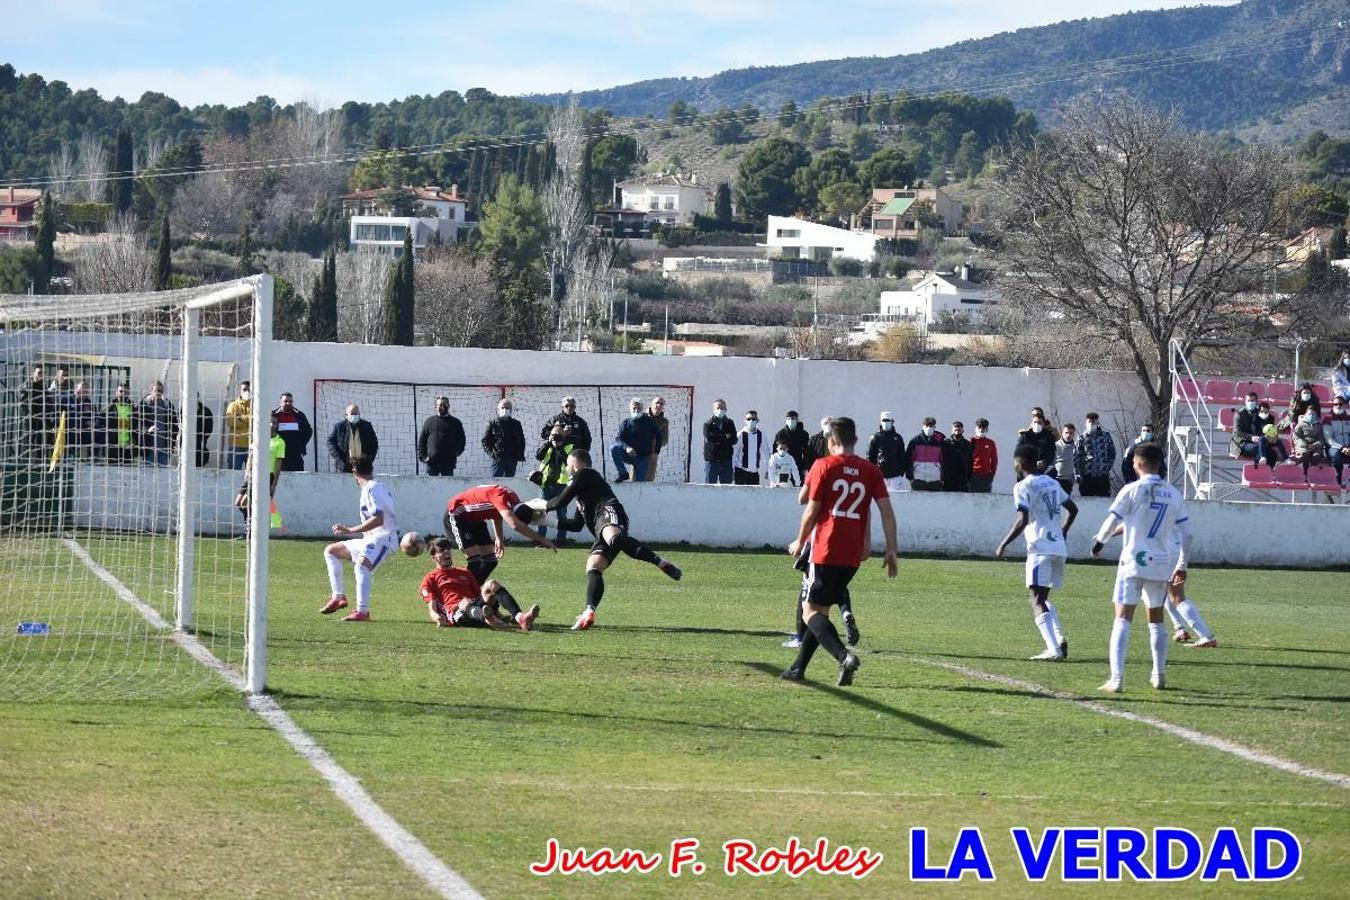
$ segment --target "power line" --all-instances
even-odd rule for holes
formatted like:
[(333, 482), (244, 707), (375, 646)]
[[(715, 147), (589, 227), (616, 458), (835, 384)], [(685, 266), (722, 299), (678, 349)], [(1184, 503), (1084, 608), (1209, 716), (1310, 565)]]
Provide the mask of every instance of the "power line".
[[(1028, 70), (1010, 78), (990, 78), (915, 89), (897, 88), (866, 88), (853, 93), (858, 99), (827, 97), (800, 101), (802, 105), (818, 104), (835, 112), (865, 108), (896, 99), (922, 100), (953, 93), (975, 96), (1010, 92), (1094, 77), (1115, 78), (1201, 62), (1212, 53), (1258, 47), (1271, 52), (1294, 49), (1323, 36), (1343, 33), (1341, 22), (1306, 30), (1290, 30), (1283, 35), (1218, 40), (1177, 48), (1155, 50), (1074, 64), (1049, 66)], [(548, 145), (547, 132), (533, 132), (520, 135), (461, 139), (388, 148), (368, 146), (350, 148), (338, 154), (316, 154), (164, 168), (141, 173), (126, 170), (64, 178), (49, 178), (1, 184), (3, 188), (32, 189), (64, 184), (97, 183), (210, 174), (226, 174), (317, 166), (353, 164), (373, 153), (383, 153), (388, 158), (417, 158), (442, 154), (466, 154), (483, 150), (497, 150)], [(612, 135), (634, 136), (653, 129), (669, 130), (701, 127), (708, 123), (691, 116), (687, 121), (658, 123), (641, 120), (620, 128), (607, 124), (579, 130), (585, 138)], [(748, 123), (781, 117), (755, 111), (724, 116), (718, 121)], [(901, 92), (899, 97), (885, 96), (891, 90)], [(1047, 77), (1034, 77), (1046, 72), (1055, 73)]]

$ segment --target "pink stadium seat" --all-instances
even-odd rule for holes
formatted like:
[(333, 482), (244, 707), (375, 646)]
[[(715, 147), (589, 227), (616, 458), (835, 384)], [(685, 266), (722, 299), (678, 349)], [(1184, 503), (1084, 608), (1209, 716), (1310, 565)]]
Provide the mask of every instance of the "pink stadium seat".
[(1293, 490), (1305, 490), (1308, 486), (1301, 465), (1297, 464), (1281, 464), (1274, 469), (1274, 483), (1278, 488)]
[(1204, 398), (1209, 404), (1228, 404), (1233, 402), (1234, 396), (1234, 382), (1221, 379), (1215, 379), (1207, 382), (1205, 387)]
[(1243, 470), (1242, 482), (1245, 487), (1259, 489), (1269, 489), (1275, 486), (1272, 470), (1267, 466), (1259, 466), (1253, 463), (1247, 463)]
[(1188, 398), (1194, 400), (1199, 399), (1202, 394), (1202, 384), (1189, 379), (1181, 379), (1176, 384), (1176, 392), (1179, 399)]
[(1336, 479), (1335, 468), (1325, 465), (1316, 465), (1309, 468), (1307, 475), (1307, 481), (1310, 487), (1316, 490), (1322, 491), (1339, 492), (1341, 488)]
[(1271, 382), (1266, 386), (1265, 397), (1273, 406), (1289, 405), (1293, 397), (1295, 389), (1293, 383), (1283, 382)]
[(1318, 399), (1322, 407), (1328, 407), (1332, 400), (1332, 392), (1329, 386), (1324, 384), (1313, 384), (1313, 393)]
[(1247, 380), (1247, 381), (1237, 381), (1234, 388), (1235, 399), (1241, 402), (1245, 402), (1246, 396), (1249, 392), (1253, 392), (1257, 395), (1258, 401), (1264, 398), (1267, 383)]
[(1227, 407), (1220, 410), (1218, 418), (1218, 424), (1221, 431), (1230, 432), (1233, 430), (1237, 410), (1232, 408)]

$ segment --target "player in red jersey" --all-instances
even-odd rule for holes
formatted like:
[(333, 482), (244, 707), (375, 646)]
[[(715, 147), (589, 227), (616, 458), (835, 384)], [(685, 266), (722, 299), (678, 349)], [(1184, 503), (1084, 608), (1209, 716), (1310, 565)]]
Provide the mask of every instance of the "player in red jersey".
[(786, 680), (801, 681), (818, 644), (839, 661), (838, 685), (849, 686), (860, 663), (858, 657), (843, 646), (828, 610), (847, 596), (848, 585), (868, 553), (870, 504), (875, 502), (881, 517), (886, 546), (884, 564), (889, 578), (896, 577), (898, 548), (895, 517), (880, 468), (853, 453), (858, 439), (854, 420), (842, 417), (830, 421), (827, 445), (829, 455), (814, 463), (803, 485), (808, 498), (797, 536), (787, 551), (796, 558), (807, 540), (811, 542), (809, 588), (802, 608), (806, 629), (795, 663), (781, 675)]
[(465, 554), (467, 567), (481, 583), (485, 583), (504, 551), (501, 533), (501, 522), (509, 525), (518, 533), (541, 547), (556, 550), (556, 546), (529, 526), (538, 514), (523, 502), (513, 490), (500, 484), (484, 484), (465, 490), (448, 500), (444, 523), (445, 531)]
[[(481, 585), (468, 569), (453, 566), (452, 542), (448, 538), (440, 537), (429, 542), (430, 554), (437, 564), (423, 579), (420, 590), (431, 618), (441, 627), (464, 626), (495, 627), (498, 621), (498, 609), (504, 599), (510, 598), (509, 592), (498, 582), (492, 579)], [(514, 614), (515, 625), (527, 632), (540, 611), (537, 603), (528, 610)], [(518, 608), (512, 598), (510, 605)]]

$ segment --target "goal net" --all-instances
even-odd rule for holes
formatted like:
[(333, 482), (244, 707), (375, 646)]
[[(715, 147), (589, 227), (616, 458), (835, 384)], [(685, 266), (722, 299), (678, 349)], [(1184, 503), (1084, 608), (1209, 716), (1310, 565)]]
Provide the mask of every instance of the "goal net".
[(463, 423), (467, 448), (458, 461), (455, 475), (470, 478), (490, 478), (492, 462), (480, 444), (488, 423), (497, 416), (497, 405), (504, 397), (512, 400), (513, 416), (521, 422), (526, 440), (526, 460), (516, 472), (522, 478), (535, 467), (534, 453), (543, 442), (541, 435), (544, 424), (561, 411), (561, 402), (566, 396), (577, 400), (576, 413), (586, 420), (592, 436), (593, 464), (608, 477), (614, 474), (609, 451), (634, 397), (640, 399), (646, 408), (657, 395), (665, 399), (669, 434), (668, 443), (659, 455), (655, 481), (679, 483), (689, 480), (693, 389), (689, 385), (503, 384), (454, 385), (317, 379), (314, 384), (315, 429), (319, 444), (317, 455), (319, 472), (336, 470), (323, 442), (334, 426), (344, 418), (348, 406), (354, 403), (376, 431), (379, 447), (375, 462), (376, 472), (388, 474), (421, 474), (426, 468), (418, 460), (418, 438), (423, 422), (434, 413), (436, 397), (445, 396), (449, 401), (450, 413)]
[[(240, 402), (242, 381), (259, 390), (270, 330), (271, 278), (258, 276), (224, 284), (155, 293), (85, 296), (0, 296), (0, 635), (0, 698), (14, 700), (67, 696), (120, 698), (221, 688), (220, 674), (237, 686), (261, 691), (265, 674), (266, 549), (270, 522), (268, 495), (268, 419), (251, 416), (251, 404)], [(237, 501), (248, 475), (248, 502)]]

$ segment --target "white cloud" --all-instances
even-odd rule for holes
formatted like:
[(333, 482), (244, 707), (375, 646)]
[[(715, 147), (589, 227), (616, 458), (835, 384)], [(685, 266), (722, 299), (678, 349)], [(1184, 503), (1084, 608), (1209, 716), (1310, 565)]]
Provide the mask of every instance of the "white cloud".
[(332, 94), (321, 83), (307, 77), (269, 72), (242, 72), (221, 66), (208, 66), (190, 70), (167, 68), (119, 69), (71, 74), (65, 80), (75, 88), (94, 87), (105, 99), (120, 96), (132, 103), (147, 91), (154, 91), (168, 95), (186, 106), (221, 103), (231, 105), (246, 103), (265, 93), (284, 105), (297, 100)]

